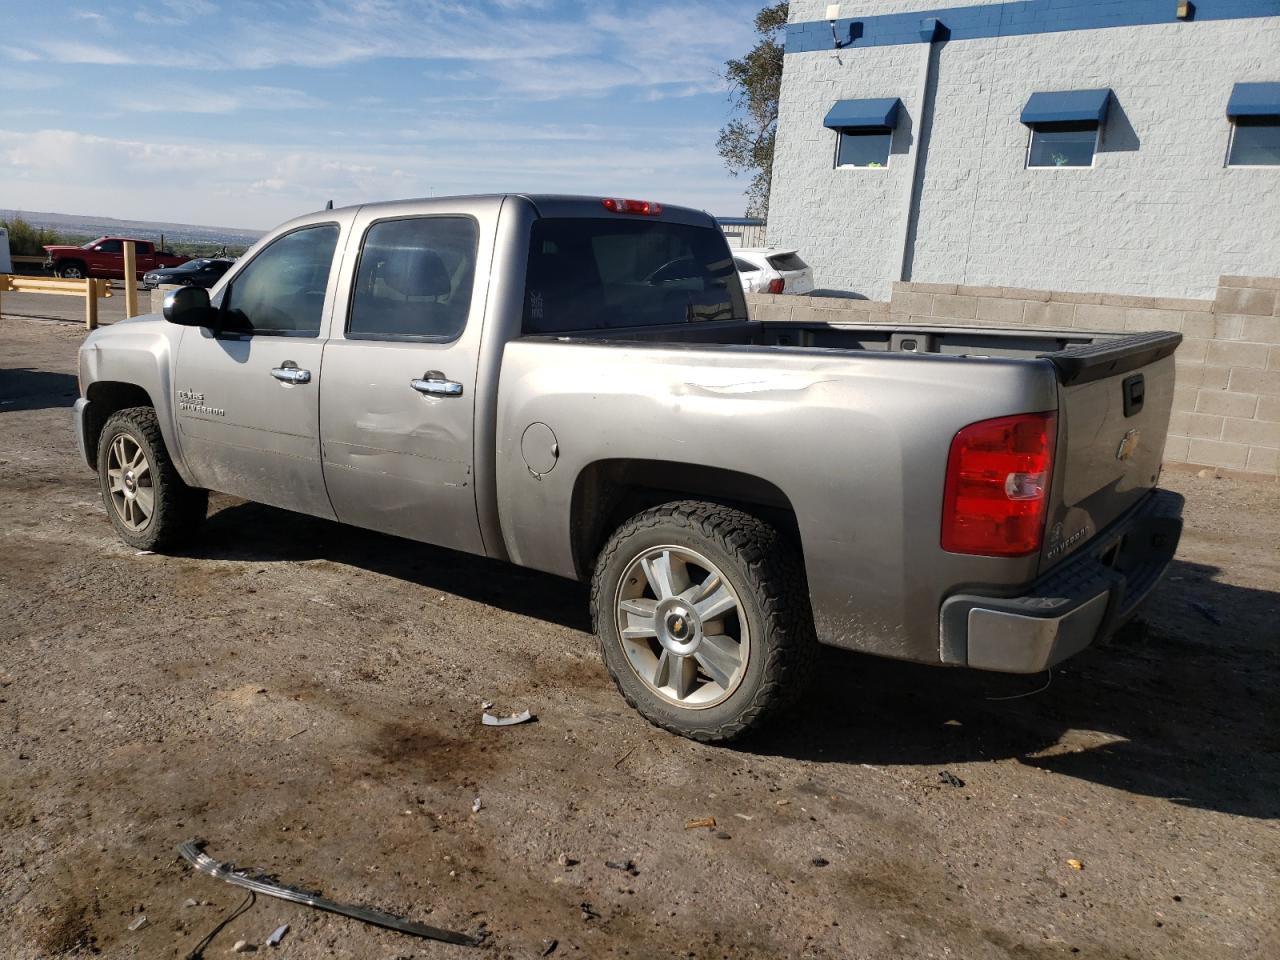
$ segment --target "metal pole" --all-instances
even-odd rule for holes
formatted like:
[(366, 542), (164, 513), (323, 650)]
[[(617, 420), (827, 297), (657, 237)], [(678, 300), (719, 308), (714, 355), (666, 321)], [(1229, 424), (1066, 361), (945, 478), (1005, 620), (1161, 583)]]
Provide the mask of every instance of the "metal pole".
[(125, 304), (126, 319), (139, 315), (136, 269), (136, 246), (134, 241), (126, 240), (123, 244)]

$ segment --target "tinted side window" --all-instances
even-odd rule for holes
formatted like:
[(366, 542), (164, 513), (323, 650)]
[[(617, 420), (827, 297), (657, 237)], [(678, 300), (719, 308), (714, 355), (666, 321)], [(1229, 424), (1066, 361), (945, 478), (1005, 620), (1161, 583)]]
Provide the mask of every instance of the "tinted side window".
[(98, 252), (107, 253), (122, 253), (123, 248), (121, 240), (107, 240), (98, 245)]
[(347, 333), (348, 338), (450, 340), (460, 335), (465, 326), (471, 302), (479, 229), (470, 217), (425, 217), (386, 221), (374, 224), (366, 233), (356, 278)]
[(726, 240), (719, 229), (640, 218), (544, 218), (535, 221), (531, 229), (523, 321), (525, 334), (669, 324), (697, 321), (746, 318), (745, 301)]
[(339, 233), (338, 225), (326, 224), (291, 232), (271, 243), (248, 264), (225, 290), (222, 299), (224, 314), (223, 329), (234, 333), (315, 336), (319, 333), (327, 284)]
[(758, 272), (761, 268), (745, 260), (741, 259), (735, 258), (734, 262), (737, 270), (741, 273)]

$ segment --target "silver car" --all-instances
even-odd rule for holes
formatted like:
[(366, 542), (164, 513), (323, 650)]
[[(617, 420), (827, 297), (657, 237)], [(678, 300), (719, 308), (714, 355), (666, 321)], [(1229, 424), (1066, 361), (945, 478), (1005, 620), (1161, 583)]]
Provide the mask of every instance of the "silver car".
[(90, 333), (79, 352), (78, 440), (119, 537), (137, 549), (182, 550), (196, 537), (212, 490), (429, 544), (424, 556), (448, 564), (447, 548), (587, 581), (603, 659), (624, 698), (654, 723), (701, 741), (726, 740), (764, 722), (802, 692), (820, 643), (925, 663), (1017, 672), (1038, 672), (1116, 629), (1157, 583), (1179, 542), (1181, 498), (1155, 489), (1172, 401), (1177, 333), (1095, 334), (1090, 332), (751, 321), (727, 241), (707, 214), (638, 200), (513, 194), (405, 201), (322, 211), (293, 220), (261, 239), (210, 292), (191, 286), (169, 294), (162, 315), (123, 321)]

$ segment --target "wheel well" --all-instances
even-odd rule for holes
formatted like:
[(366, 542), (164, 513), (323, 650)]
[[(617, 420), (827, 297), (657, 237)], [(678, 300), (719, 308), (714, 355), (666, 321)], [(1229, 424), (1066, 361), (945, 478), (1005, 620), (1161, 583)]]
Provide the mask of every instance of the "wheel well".
[(135, 384), (113, 381), (99, 381), (89, 385), (85, 396), (90, 402), (85, 412), (85, 433), (86, 453), (91, 464), (96, 466), (98, 444), (101, 433), (108, 419), (119, 410), (139, 406), (155, 407), (146, 390)]
[(575, 482), (571, 510), (571, 532), (575, 567), (580, 577), (589, 578), (597, 556), (608, 538), (625, 520), (646, 509), (676, 500), (694, 499), (734, 506), (771, 524), (794, 542), (799, 553), (800, 540), (795, 511), (786, 495), (774, 484), (755, 476), (727, 469), (676, 462), (633, 459), (614, 459), (594, 462), (583, 469)]

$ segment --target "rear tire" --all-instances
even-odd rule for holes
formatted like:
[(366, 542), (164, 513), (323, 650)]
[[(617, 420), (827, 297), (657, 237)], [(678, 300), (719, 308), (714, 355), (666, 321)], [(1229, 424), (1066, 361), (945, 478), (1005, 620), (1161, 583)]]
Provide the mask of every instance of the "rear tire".
[(801, 560), (793, 545), (772, 526), (735, 508), (698, 501), (678, 501), (650, 509), (628, 520), (610, 538), (598, 557), (592, 582), (593, 619), (604, 663), (625, 700), (652, 723), (686, 737), (704, 742), (727, 741), (763, 724), (800, 696), (811, 675), (818, 651)]
[(125, 543), (138, 549), (163, 551), (190, 541), (207, 514), (208, 492), (188, 486), (178, 473), (165, 447), (154, 408), (134, 407), (119, 411), (109, 418), (99, 438), (97, 459), (101, 493), (112, 525)]

